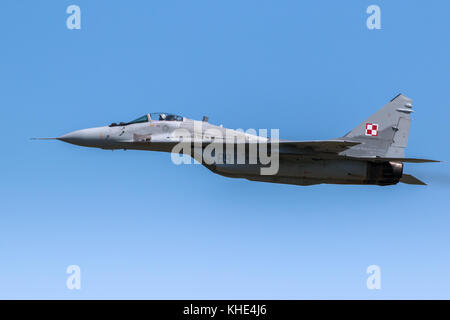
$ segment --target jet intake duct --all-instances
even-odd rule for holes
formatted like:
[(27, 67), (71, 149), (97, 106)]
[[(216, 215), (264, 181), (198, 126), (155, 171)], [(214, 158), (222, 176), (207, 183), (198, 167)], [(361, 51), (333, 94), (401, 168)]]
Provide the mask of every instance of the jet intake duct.
[(382, 162), (378, 163), (370, 162), (368, 164), (368, 171), (367, 176), (369, 181), (367, 182), (379, 185), (388, 185), (397, 184), (402, 176), (403, 172), (403, 163), (398, 162), (389, 161), (391, 162)]

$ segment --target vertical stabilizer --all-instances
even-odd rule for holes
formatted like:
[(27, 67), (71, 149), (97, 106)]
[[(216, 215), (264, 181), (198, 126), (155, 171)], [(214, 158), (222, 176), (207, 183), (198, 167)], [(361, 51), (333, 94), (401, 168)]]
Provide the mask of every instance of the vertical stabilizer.
[(407, 146), (410, 127), (410, 114), (413, 112), (412, 107), (412, 100), (404, 95), (399, 94), (388, 103), (343, 137), (343, 139), (361, 142), (361, 144), (347, 150), (342, 153), (344, 155), (360, 157), (363, 156), (372, 156), (404, 158), (404, 150)]

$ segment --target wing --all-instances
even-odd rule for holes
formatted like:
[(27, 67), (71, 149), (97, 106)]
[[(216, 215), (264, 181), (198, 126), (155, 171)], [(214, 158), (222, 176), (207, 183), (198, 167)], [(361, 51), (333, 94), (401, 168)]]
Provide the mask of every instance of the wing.
[(379, 157), (344, 157), (345, 159), (354, 160), (372, 161), (377, 162), (382, 162), (389, 161), (400, 162), (419, 163), (440, 162), (442, 161), (428, 159), (412, 158), (399, 158)]
[[(360, 143), (361, 142), (356, 142), (341, 140), (306, 141), (283, 141), (278, 142), (280, 150), (280, 153), (286, 154), (296, 154), (313, 153), (311, 154), (329, 153), (336, 154)], [(151, 145), (168, 151), (175, 146), (179, 142), (167, 142), (152, 140), (147, 141), (143, 139), (139, 140), (135, 138), (132, 144), (141, 146), (143, 147)], [(203, 147), (212, 142), (210, 141), (203, 141), (199, 140)], [(248, 145), (253, 143), (246, 142), (242, 144)], [(237, 145), (240, 143), (235, 143), (233, 144)]]

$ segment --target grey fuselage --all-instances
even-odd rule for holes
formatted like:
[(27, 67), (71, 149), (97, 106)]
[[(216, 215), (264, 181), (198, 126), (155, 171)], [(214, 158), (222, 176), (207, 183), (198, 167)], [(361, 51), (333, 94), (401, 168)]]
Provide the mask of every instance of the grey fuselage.
[[(382, 185), (398, 183), (403, 168), (403, 164), (386, 164), (382, 165), (368, 161), (337, 159), (322, 157), (315, 158), (314, 153), (296, 150), (291, 147), (280, 145), (279, 150), (279, 170), (273, 175), (261, 175), (261, 168), (268, 165), (263, 164), (258, 160), (254, 163), (250, 163), (248, 156), (248, 146), (253, 143), (266, 142), (270, 139), (252, 134), (216, 126), (204, 121), (198, 121), (184, 118), (180, 121), (153, 120), (149, 118), (148, 122), (122, 124), (78, 130), (56, 138), (59, 140), (81, 146), (112, 150), (117, 149), (129, 149), (168, 152), (172, 152), (175, 145), (182, 139), (173, 134), (181, 129), (189, 133), (192, 140), (189, 155), (199, 161), (198, 152), (207, 145), (213, 143), (225, 143), (224, 137), (226, 132), (247, 145), (245, 152), (245, 163), (237, 163), (224, 156), (223, 161), (207, 163), (201, 158), (199, 162), (213, 172), (227, 177), (240, 178), (257, 181), (301, 185), (308, 185), (324, 183), (343, 184), (377, 184)], [(232, 156), (235, 161), (239, 153), (236, 148)], [(201, 134), (194, 133), (196, 128), (201, 127)]]

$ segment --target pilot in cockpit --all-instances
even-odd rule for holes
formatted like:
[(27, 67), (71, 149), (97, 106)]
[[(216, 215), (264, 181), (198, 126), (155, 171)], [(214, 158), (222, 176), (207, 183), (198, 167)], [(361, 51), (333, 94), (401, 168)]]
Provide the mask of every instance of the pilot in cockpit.
[(165, 120), (168, 121), (174, 121), (176, 120), (176, 116), (171, 114), (166, 115), (168, 116), (165, 115)]

